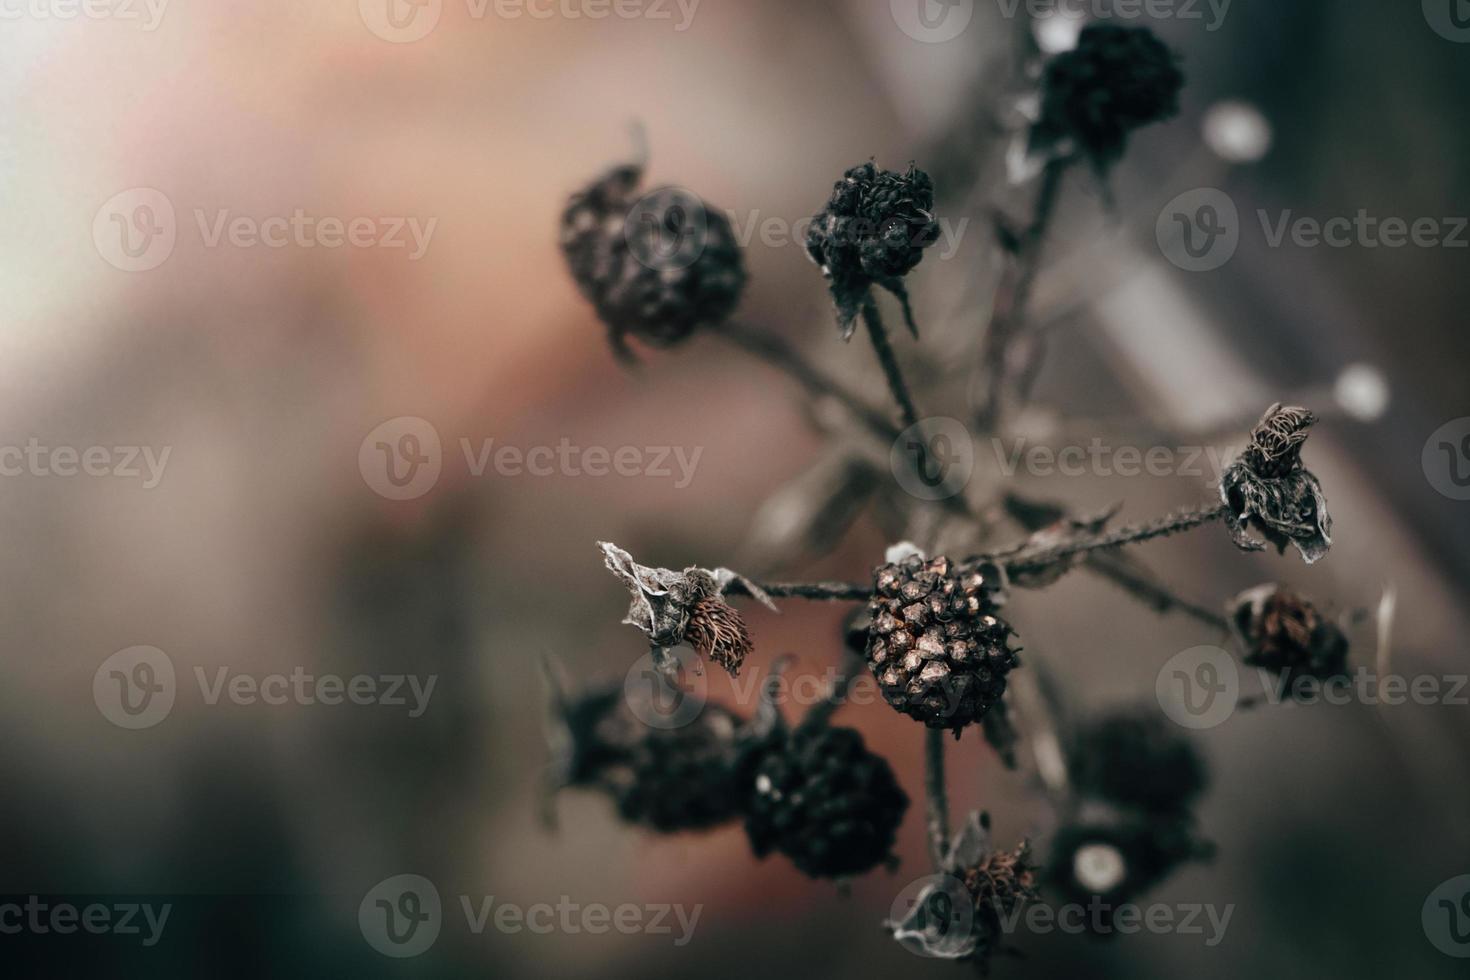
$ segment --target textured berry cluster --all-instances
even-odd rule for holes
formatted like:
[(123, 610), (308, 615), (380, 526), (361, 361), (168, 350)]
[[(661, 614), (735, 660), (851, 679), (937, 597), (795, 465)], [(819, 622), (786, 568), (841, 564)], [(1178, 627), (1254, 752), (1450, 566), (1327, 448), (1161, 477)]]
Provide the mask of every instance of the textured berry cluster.
[(996, 615), (989, 584), (982, 572), (958, 568), (945, 556), (926, 560), (914, 555), (900, 562), (878, 567), (874, 577), (875, 592), (870, 606), (872, 624), (867, 652), (868, 664), (888, 704), (933, 728), (959, 730), (982, 718), (1000, 702), (1006, 688), (1006, 676), (1020, 661), (1008, 644), (1012, 629)]

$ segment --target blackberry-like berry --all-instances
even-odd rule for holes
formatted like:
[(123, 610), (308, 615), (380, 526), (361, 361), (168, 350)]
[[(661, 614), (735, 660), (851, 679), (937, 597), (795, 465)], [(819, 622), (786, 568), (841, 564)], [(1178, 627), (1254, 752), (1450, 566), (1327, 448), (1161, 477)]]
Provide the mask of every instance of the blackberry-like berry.
[(798, 869), (812, 877), (842, 877), (864, 873), (891, 859), (896, 833), (909, 802), (885, 759), (867, 750), (860, 733), (848, 728), (801, 727), (788, 734), (778, 730), (757, 750), (752, 752), (741, 774), (747, 797), (745, 826), (756, 856), (761, 858), (776, 850), (790, 858)]
[(1122, 805), (1157, 813), (1185, 811), (1207, 787), (1207, 772), (1203, 761), (1192, 742), (1162, 716), (1147, 711), (1124, 711), (1105, 715), (1083, 726), (1074, 736), (1069, 754), (1069, 772), (1078, 791)]
[(906, 322), (915, 329), (902, 279), (922, 261), (923, 251), (939, 239), (939, 226), (933, 215), (933, 185), (927, 173), (911, 165), (906, 173), (882, 170), (870, 162), (850, 169), (835, 185), (827, 205), (814, 216), (806, 237), (807, 252), (829, 281), (844, 339), (850, 337), (863, 304), (870, 301), (870, 287), (876, 283), (894, 293), (903, 304)]
[(1337, 624), (1323, 616), (1307, 598), (1274, 584), (1251, 589), (1237, 597), (1231, 604), (1230, 623), (1246, 650), (1245, 663), (1273, 672), (1290, 682), (1297, 677), (1312, 677), (1323, 681), (1345, 675), (1349, 643), (1346, 636)]
[(554, 793), (572, 787), (599, 790), (612, 798), (622, 819), (663, 833), (708, 828), (737, 818), (745, 798), (734, 772), (744, 725), (739, 717), (718, 706), (705, 706), (693, 723), (666, 729), (651, 727), (631, 710), (621, 686), (605, 686), (566, 698), (553, 680), (549, 732), (553, 758), (548, 788)]
[(743, 256), (727, 218), (686, 190), (665, 186), (634, 198), (643, 173), (640, 165), (619, 166), (571, 198), (562, 217), (560, 241), (574, 279), (606, 325), (614, 352), (625, 361), (633, 358), (625, 339), (630, 334), (655, 347), (670, 347), (688, 338), (698, 327), (722, 323), (738, 305), (746, 280)]
[(917, 555), (875, 569), (875, 592), (870, 605), (873, 621), (867, 653), (869, 666), (888, 704), (933, 728), (959, 730), (980, 719), (1000, 701), (1006, 689), (1006, 674), (1020, 662), (1007, 643), (1013, 630), (996, 615), (987, 580), (979, 571), (958, 569), (945, 556), (927, 560)]
[(1122, 157), (1129, 134), (1137, 128), (1171, 118), (1178, 112), (1178, 97), (1184, 81), (1175, 54), (1148, 29), (1096, 23), (1082, 30), (1075, 49), (1055, 56), (1046, 66), (1042, 80), (1040, 115), (1031, 132), (1032, 149), (1051, 150), (1070, 139), (1101, 173)]

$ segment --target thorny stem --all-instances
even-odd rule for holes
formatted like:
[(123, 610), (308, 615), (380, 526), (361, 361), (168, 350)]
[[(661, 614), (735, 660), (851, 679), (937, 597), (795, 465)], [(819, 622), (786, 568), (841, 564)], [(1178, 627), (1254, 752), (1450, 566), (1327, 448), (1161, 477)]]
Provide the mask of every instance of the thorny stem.
[(1087, 568), (1112, 582), (1159, 613), (1177, 611), (1185, 614), (1208, 626), (1224, 631), (1229, 628), (1226, 618), (1216, 611), (1179, 596), (1147, 575), (1118, 560), (1118, 556), (1106, 551), (1089, 555), (1085, 563)]
[(1076, 556), (1141, 542), (1187, 530), (1221, 519), (1229, 513), (1229, 508), (1221, 504), (1201, 509), (1185, 509), (1139, 524), (1126, 526), (1110, 532), (1080, 539), (1057, 546), (1019, 553), (1005, 562), (1008, 572), (1042, 570), (1054, 564)]
[(898, 436), (900, 430), (881, 413), (810, 364), (791, 346), (775, 335), (728, 322), (713, 328), (713, 332), (752, 355), (789, 375), (815, 396), (833, 398), (841, 403), (868, 428), (883, 439), (890, 441)]
[(1032, 221), (1021, 237), (1013, 263), (1009, 265), (996, 295), (975, 384), (980, 401), (976, 411), (976, 419), (981, 431), (993, 432), (999, 427), (1006, 391), (1013, 383), (1034, 371), (1029, 365), (1014, 363), (1013, 347), (1025, 334), (1027, 308), (1041, 264), (1042, 247), (1056, 208), (1063, 176), (1073, 160), (1069, 157), (1050, 160), (1044, 167)]
[[(757, 587), (774, 598), (788, 597), (824, 601), (862, 601), (871, 597), (872, 591), (870, 586), (854, 583), (830, 581), (821, 581), (806, 583), (756, 583)], [(725, 586), (726, 593), (750, 594), (748, 590), (737, 580), (733, 580)]]
[(949, 846), (949, 817), (944, 765), (944, 739), (945, 733), (942, 729), (930, 728), (926, 730), (925, 752), (926, 762), (926, 792), (928, 807), (928, 832), (931, 855), (936, 870), (942, 871), (945, 857)]
[(909, 427), (918, 423), (919, 415), (901, 370), (876, 304), (870, 292), (863, 302), (862, 316), (889, 387), (902, 413), (904, 426)]

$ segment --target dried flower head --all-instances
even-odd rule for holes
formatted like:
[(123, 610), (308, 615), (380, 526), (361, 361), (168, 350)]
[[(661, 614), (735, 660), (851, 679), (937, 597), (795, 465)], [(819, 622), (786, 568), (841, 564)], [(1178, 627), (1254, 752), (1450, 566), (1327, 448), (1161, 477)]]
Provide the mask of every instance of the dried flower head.
[(904, 173), (879, 169), (871, 162), (850, 169), (835, 185), (827, 205), (814, 216), (806, 238), (807, 253), (821, 268), (831, 290), (844, 340), (850, 337), (873, 285), (883, 286), (900, 299), (910, 330), (915, 330), (903, 278), (921, 262), (924, 250), (939, 240), (939, 226), (933, 214), (934, 187), (928, 175), (913, 165)]
[(1308, 599), (1286, 588), (1273, 584), (1266, 584), (1243, 592), (1230, 603), (1228, 620), (1234, 633), (1244, 649), (1246, 663), (1277, 674), (1288, 682), (1298, 677), (1311, 677), (1324, 681), (1345, 675), (1349, 644), (1346, 635), (1336, 623), (1324, 617)]
[(669, 347), (687, 339), (698, 327), (722, 323), (737, 307), (746, 281), (743, 256), (726, 216), (681, 188), (663, 187), (634, 198), (643, 173), (640, 165), (619, 166), (572, 197), (562, 216), (560, 242), (575, 281), (607, 326), (613, 350), (622, 360), (634, 359), (625, 339), (630, 334), (655, 347)]
[(1226, 470), (1220, 484), (1221, 498), (1230, 511), (1229, 529), (1237, 546), (1248, 551), (1264, 550), (1265, 544), (1247, 534), (1247, 526), (1257, 530), (1282, 552), (1288, 543), (1294, 545), (1309, 565), (1324, 556), (1330, 548), (1332, 523), (1319, 480), (1303, 466), (1300, 453), (1315, 416), (1306, 409), (1277, 404), (1268, 409), (1252, 432), (1249, 446)]
[(773, 610), (775, 606), (758, 586), (728, 569), (705, 570), (694, 566), (681, 571), (638, 565), (628, 552), (608, 542), (600, 542), (607, 568), (626, 583), (633, 599), (624, 622), (646, 633), (655, 652), (661, 656), (671, 647), (686, 643), (736, 676), (753, 645), (748, 630), (740, 614), (721, 597), (725, 587), (737, 581), (746, 591)]
[(1076, 151), (1088, 158), (1096, 170), (1104, 172), (1122, 157), (1131, 131), (1170, 118), (1178, 112), (1178, 97), (1184, 81), (1174, 53), (1147, 28), (1094, 23), (1081, 32), (1076, 47), (1049, 60), (1043, 72), (1040, 115), (1029, 136), (1032, 150), (1065, 154)]
[(971, 812), (949, 847), (938, 875), (921, 890), (905, 919), (885, 923), (896, 940), (913, 951), (928, 957), (970, 961), (984, 976), (994, 955), (1002, 951), (1007, 923), (1013, 922), (1026, 903), (1038, 897), (1038, 868), (1032, 863), (1029, 842), (1023, 841), (1011, 850), (996, 848), (991, 841), (989, 814)]
[(1210, 857), (1214, 847), (1198, 837), (1188, 814), (1148, 814), (1094, 803), (1081, 806), (1055, 833), (1043, 879), (1050, 895), (1052, 889), (1067, 902), (1090, 906), (1095, 903), (1100, 915), (1087, 917), (1087, 925), (1102, 934), (1113, 935), (1112, 918), (1120, 906), (1130, 903), (1165, 879), (1185, 863)]

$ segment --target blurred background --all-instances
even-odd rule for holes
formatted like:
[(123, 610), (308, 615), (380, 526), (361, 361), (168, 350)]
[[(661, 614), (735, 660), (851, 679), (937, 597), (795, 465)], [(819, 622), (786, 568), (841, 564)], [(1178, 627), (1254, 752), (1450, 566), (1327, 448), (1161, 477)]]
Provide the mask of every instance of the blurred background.
[[(566, 197), (636, 151), (634, 123), (647, 135), (650, 184), (680, 184), (731, 214), (752, 274), (739, 319), (780, 335), (845, 383), (884, 396), (869, 348), (839, 341), (824, 283), (789, 229), (820, 208), (843, 170), (864, 161), (929, 169), (950, 232), (909, 280), (924, 341), (894, 338), (926, 412), (964, 417), (967, 374), (1001, 270), (994, 216), (1025, 222), (1035, 189), (1013, 149), (1037, 59), (1069, 47), (1084, 18), (1148, 24), (1180, 52), (1188, 80), (1178, 118), (1139, 133), (1107, 188), (1080, 169), (1068, 176), (1033, 305), (1049, 349), (1031, 404), (1000, 443), (977, 441), (968, 498), (982, 504), (1005, 490), (1134, 521), (1213, 497), (1209, 457), (1166, 476), (1006, 472), (1015, 446), (1240, 447), (1247, 426), (1274, 400), (1307, 404), (1322, 415), (1306, 453), (1333, 506), (1335, 547), (1323, 563), (1237, 552), (1218, 526), (1146, 546), (1137, 555), (1176, 591), (1214, 609), (1245, 587), (1279, 580), (1345, 615), (1396, 594), (1391, 667), (1407, 677), (1465, 675), (1470, 531), (1456, 445), (1470, 433), (1467, 253), (1470, 42), (1463, 3), (1183, 3), (1134, 8), (977, 0), (468, 3), (464, 0), (221, 3), (28, 0), (3, 6), (0, 344), (5, 678), (0, 687), (0, 892), (15, 902), (171, 905), (161, 936), (0, 929), (11, 976), (759, 976), (964, 969), (913, 957), (879, 928), (904, 886), (925, 874), (921, 730), (879, 702), (839, 713), (890, 759), (913, 802), (898, 846), (903, 865), (838, 888), (751, 854), (740, 828), (663, 838), (623, 826), (601, 796), (563, 793), (556, 833), (537, 817), (546, 758), (539, 658), (552, 655), (577, 682), (621, 681), (647, 650), (594, 543), (613, 540), (650, 565), (732, 567), (757, 577), (863, 580), (900, 530), (878, 502), (859, 500), (836, 529), (804, 522), (827, 460), (861, 456), (887, 481), (886, 447), (852, 449), (854, 436), (784, 376), (710, 336), (621, 369), (556, 248)], [(1466, 707), (1462, 705), (1264, 705), (1197, 734), (1214, 776), (1199, 822), (1220, 853), (1170, 879), (1150, 900), (1234, 906), (1225, 940), (1208, 948), (1197, 935), (1021, 935), (1002, 976), (1461, 976), (1420, 923), (1426, 897), (1469, 867)], [(1189, 617), (1157, 615), (1103, 579), (1080, 572), (1009, 607), (1029, 663), (1045, 663), (1080, 712), (1152, 701), (1157, 671), (1176, 652), (1224, 638)], [(460, 902), (701, 906), (693, 933), (472, 930)], [(952, 806), (989, 809), (1002, 843), (1038, 832), (1048, 818), (1034, 787), (971, 733), (949, 748)], [(400, 873), (430, 878), (445, 903), (438, 941), (411, 960), (380, 956), (358, 925), (364, 895)], [(845, 606), (784, 601), (779, 616), (744, 603), (757, 644), (748, 677), (790, 652), (801, 676), (834, 664)], [(1235, 250), (1212, 269), (1182, 268), (1170, 203), (1208, 187), (1236, 208)], [(251, 695), (252, 682), (290, 675), (415, 679), (421, 692), (338, 704)], [(1274, 229), (1360, 213), (1437, 230), (1394, 248), (1356, 229), (1334, 246)], [(566, 445), (578, 453), (543, 476), (479, 454)], [(152, 686), (173, 671), (172, 702), (107, 706), (117, 677)], [(373, 469), (379, 441), (433, 460), (405, 484)], [(708, 698), (748, 714), (751, 685), (709, 673)], [(596, 449), (637, 448), (643, 468), (597, 476)], [(1352, 664), (1372, 666), (1380, 652), (1371, 620), (1353, 630)], [(993, 544), (1024, 533), (997, 517)]]

